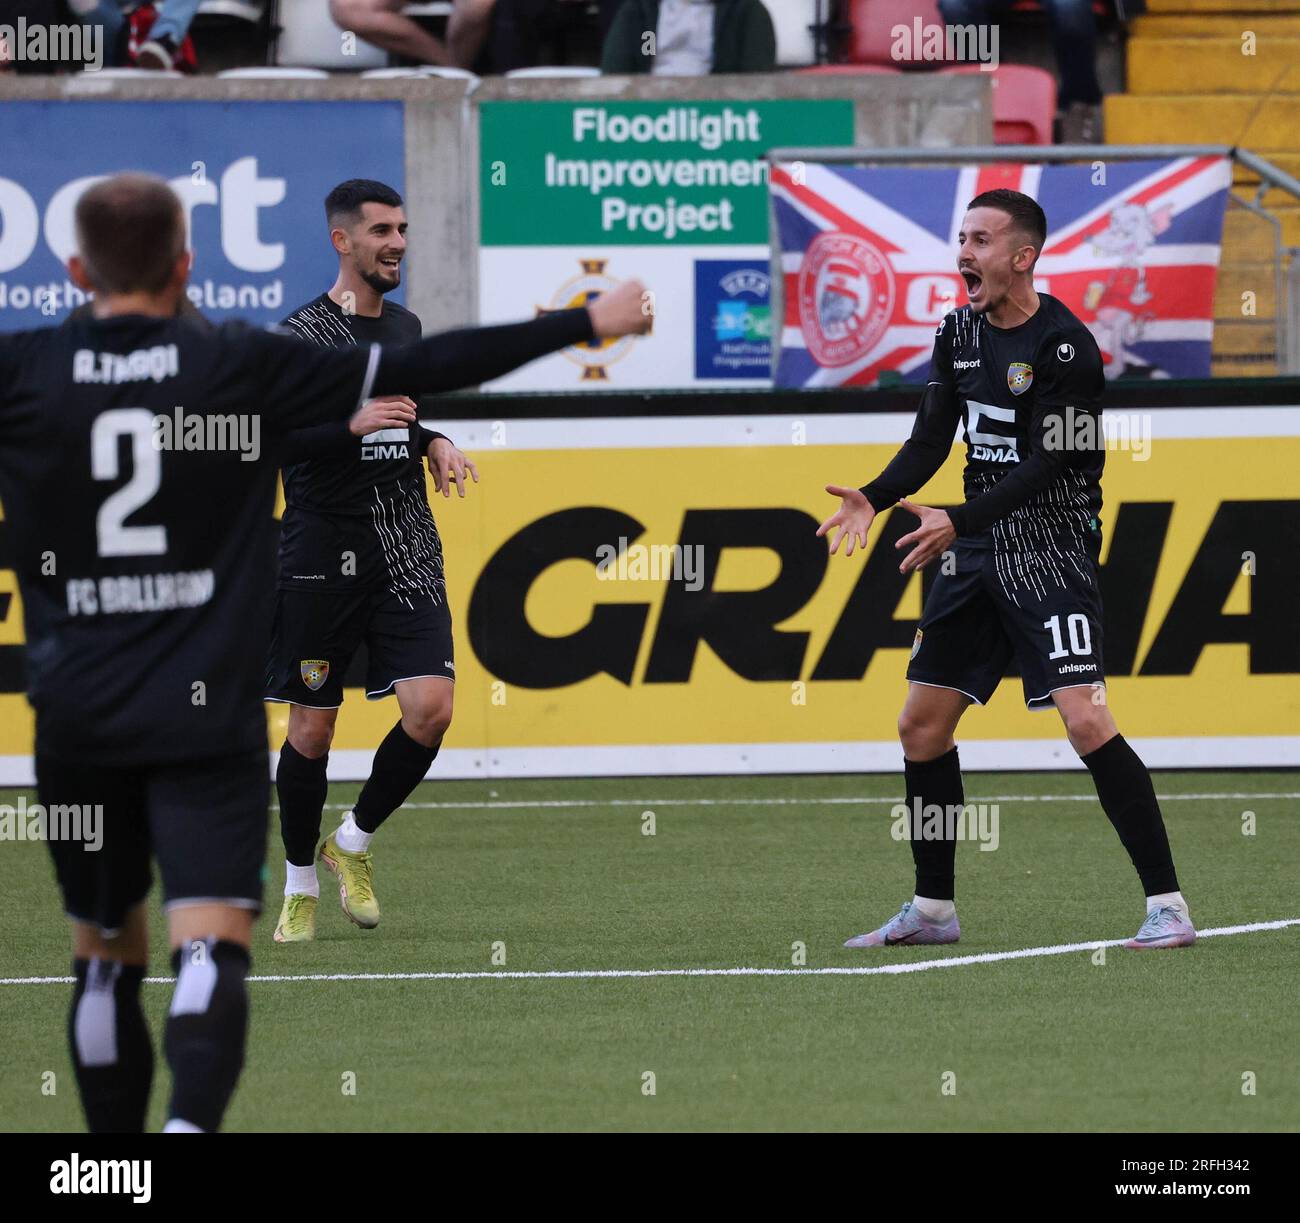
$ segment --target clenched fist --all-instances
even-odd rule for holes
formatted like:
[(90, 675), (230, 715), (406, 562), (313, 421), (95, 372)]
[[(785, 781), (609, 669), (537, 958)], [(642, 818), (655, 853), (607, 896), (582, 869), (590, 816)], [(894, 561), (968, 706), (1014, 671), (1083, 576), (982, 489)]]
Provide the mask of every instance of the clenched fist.
[(602, 339), (617, 338), (624, 335), (638, 335), (648, 333), (653, 322), (653, 298), (640, 280), (632, 279), (621, 283), (613, 289), (601, 294), (587, 305), (596, 337)]

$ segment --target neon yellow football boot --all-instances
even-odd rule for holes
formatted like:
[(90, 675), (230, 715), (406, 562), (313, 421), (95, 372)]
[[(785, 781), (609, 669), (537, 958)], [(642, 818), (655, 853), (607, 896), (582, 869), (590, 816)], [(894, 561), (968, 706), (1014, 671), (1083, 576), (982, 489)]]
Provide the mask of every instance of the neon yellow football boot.
[(339, 880), (340, 903), (344, 912), (352, 922), (362, 928), (371, 929), (378, 925), (380, 916), (378, 903), (374, 895), (372, 857), (370, 852), (351, 852), (340, 849), (332, 834), (324, 843), (319, 852), (319, 859)]
[(274, 941), (281, 943), (313, 941), (315, 937), (315, 929), (317, 898), (306, 894), (290, 894), (285, 896), (279, 920), (273, 935)]

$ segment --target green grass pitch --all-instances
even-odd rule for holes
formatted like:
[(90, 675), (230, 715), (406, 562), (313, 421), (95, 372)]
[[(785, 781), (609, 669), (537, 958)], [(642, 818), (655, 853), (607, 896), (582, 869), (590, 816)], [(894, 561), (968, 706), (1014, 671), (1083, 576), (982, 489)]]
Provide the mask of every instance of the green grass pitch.
[[(901, 974), (579, 978), (252, 980), (252, 1024), (247, 1067), (227, 1119), (228, 1130), (853, 1130), (1248, 1131), (1300, 1129), (1300, 1053), (1294, 1018), (1300, 926), (1204, 939), (1188, 952), (1074, 951)], [(266, 913), (255, 931), (253, 976), (757, 967), (790, 969), (802, 943), (808, 970), (901, 963), (1131, 936), (1142, 918), (1141, 889), (1084, 773), (968, 775), (968, 802), (999, 798), (999, 848), (958, 847), (958, 902), (964, 937), (957, 947), (851, 953), (841, 941), (886, 919), (911, 892), (909, 850), (891, 838), (889, 808), (901, 780), (887, 776), (624, 779), (426, 783), (378, 834), (374, 847), (382, 924), (371, 933), (348, 924), (324, 869), (317, 943), (281, 948), (270, 939), (284, 874), (272, 821)], [(1299, 917), (1300, 777), (1293, 773), (1158, 773), (1156, 786), (1163, 802), (1184, 893), (1199, 929)], [(0, 984), (6, 1051), (0, 1083), (0, 1129), (76, 1130), (82, 1123), (65, 1045), (66, 984)], [(1, 978), (66, 975), (68, 940), (44, 846), (0, 842)], [(171, 988), (152, 983), (144, 992), (157, 1044)], [(163, 1122), (169, 1076), (160, 1056), (151, 1120)], [(359, 787), (332, 786), (327, 831)], [(156, 914), (154, 973), (169, 973)]]

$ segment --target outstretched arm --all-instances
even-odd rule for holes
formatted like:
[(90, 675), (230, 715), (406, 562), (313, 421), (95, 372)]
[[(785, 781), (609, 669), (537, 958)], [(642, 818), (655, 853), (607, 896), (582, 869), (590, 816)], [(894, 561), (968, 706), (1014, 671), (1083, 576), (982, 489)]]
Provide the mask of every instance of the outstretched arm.
[(830, 550), (834, 555), (843, 539), (849, 540), (845, 555), (851, 556), (856, 546), (866, 547), (867, 535), (874, 517), (922, 486), (938, 471), (950, 453), (960, 415), (951, 363), (951, 332), (948, 315), (937, 330), (929, 377), (911, 435), (881, 474), (873, 481), (859, 489), (827, 484), (825, 491), (841, 499), (840, 509), (820, 525), (817, 535), (822, 537), (834, 529)]
[(397, 392), (436, 393), (473, 386), (503, 375), (535, 359), (570, 346), (593, 340), (646, 332), (651, 324), (646, 291), (639, 281), (625, 281), (587, 306), (551, 312), (523, 323), (464, 329), (442, 333), (403, 347), (382, 350), (371, 393), (378, 395)]
[(542, 356), (575, 344), (649, 331), (653, 317), (647, 291), (639, 281), (627, 281), (583, 307), (549, 313), (528, 322), (451, 331), (402, 346), (319, 350), (300, 338), (229, 325), (221, 330), (233, 349), (220, 364), (242, 380), (247, 399), (264, 404), (268, 427), (282, 433), (354, 415), (372, 400), (461, 389), (498, 377)]
[(936, 337), (929, 378), (911, 435), (881, 474), (861, 490), (878, 514), (918, 490), (941, 468), (951, 451), (960, 418), (960, 413), (951, 356), (952, 316), (948, 314), (941, 324)]

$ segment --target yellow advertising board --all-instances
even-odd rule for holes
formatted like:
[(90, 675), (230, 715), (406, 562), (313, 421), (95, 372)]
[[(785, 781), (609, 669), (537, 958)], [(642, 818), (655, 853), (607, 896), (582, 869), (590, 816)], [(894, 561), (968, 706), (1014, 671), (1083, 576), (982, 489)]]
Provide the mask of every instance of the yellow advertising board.
[[(442, 776), (849, 771), (898, 768), (895, 722), (906, 690), (904, 675), (923, 596), (922, 576), (900, 577), (893, 542), (916, 522), (902, 509), (878, 518), (866, 552), (830, 557), (814, 529), (837, 506), (824, 484), (863, 484), (879, 472), (911, 428), (910, 415), (852, 415), (428, 422), (450, 434), (477, 462), (482, 478), (464, 500), (431, 496), (444, 547), (457, 651), (456, 714), (436, 770)], [(1155, 767), (1300, 764), (1300, 407), (1224, 408), (1107, 413), (1113, 439), (1103, 483), (1103, 584), (1108, 698), (1122, 731)], [(1007, 677), (988, 706), (969, 710), (960, 729), (964, 765), (975, 768), (1053, 768), (1077, 764), (1054, 712), (1026, 712), (1018, 678)], [(398, 716), (395, 700), (371, 702), (349, 687), (331, 757), (332, 776), (365, 777), (371, 754)], [(11, 782), (28, 766), (33, 725), (22, 695), (0, 694), (0, 747)], [(915, 501), (934, 506), (961, 500), (961, 445)], [(5, 645), (21, 642), (19, 599), (14, 594), (0, 629)], [(286, 707), (268, 707), (270, 744), (282, 743)], [(14, 593), (13, 574), (3, 572), (0, 592)]]

